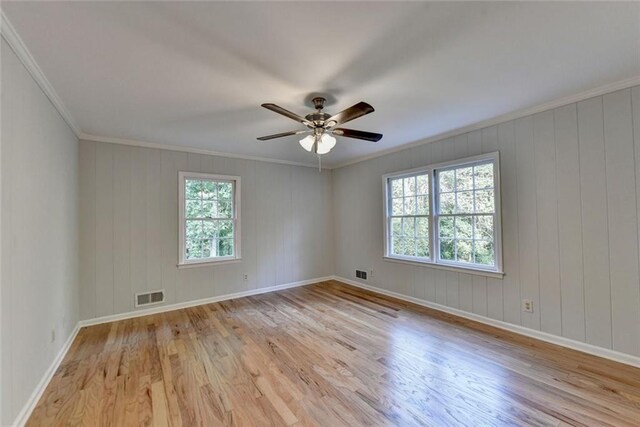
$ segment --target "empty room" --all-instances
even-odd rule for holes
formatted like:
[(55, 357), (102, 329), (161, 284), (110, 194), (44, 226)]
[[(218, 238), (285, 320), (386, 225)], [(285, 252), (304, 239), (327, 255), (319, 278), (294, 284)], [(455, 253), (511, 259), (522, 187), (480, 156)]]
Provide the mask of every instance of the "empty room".
[(195, 1), (2, 1), (0, 34), (0, 426), (403, 426), (640, 426), (640, 2)]

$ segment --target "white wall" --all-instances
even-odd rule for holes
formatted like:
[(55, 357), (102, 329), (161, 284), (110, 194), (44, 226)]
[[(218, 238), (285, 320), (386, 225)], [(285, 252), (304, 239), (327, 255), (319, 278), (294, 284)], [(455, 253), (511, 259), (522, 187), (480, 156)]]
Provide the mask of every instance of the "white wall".
[[(374, 270), (368, 284), (480, 315), (633, 355), (640, 356), (640, 298), (638, 212), (640, 205), (640, 87), (635, 87), (468, 133), (457, 137), (419, 146), (352, 165), (333, 171), (336, 274), (356, 281), (355, 268)], [(505, 276), (502, 280), (430, 268), (383, 261), (383, 230), (381, 174), (492, 151), (499, 151), (501, 156), (503, 243)], [(534, 301), (534, 313), (521, 312), (521, 301), (524, 297)]]
[[(2, 111), (1, 180), (2, 190), (1, 327), (1, 426), (10, 424), (22, 408), (69, 336), (78, 320), (78, 254), (77, 205), (78, 185), (77, 179), (78, 141), (74, 135), (3, 38), (1, 48), (1, 107)], [(55, 329), (55, 341), (50, 335)]]
[[(134, 294), (145, 290), (165, 289), (168, 304), (210, 297), (326, 276), (333, 274), (333, 240), (331, 172), (296, 166), (87, 141), (80, 141), (81, 267), (80, 311), (82, 319), (133, 311)], [(177, 270), (178, 242), (178, 171), (206, 172), (242, 176), (241, 202), (242, 262)], [(243, 280), (243, 273), (248, 273), (248, 282)]]

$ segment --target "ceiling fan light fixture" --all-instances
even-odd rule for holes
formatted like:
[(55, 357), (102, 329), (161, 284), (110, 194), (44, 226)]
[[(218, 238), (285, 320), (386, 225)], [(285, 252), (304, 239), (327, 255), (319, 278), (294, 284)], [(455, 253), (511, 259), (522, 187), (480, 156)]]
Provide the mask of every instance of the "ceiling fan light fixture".
[(326, 154), (330, 152), (332, 148), (336, 146), (336, 138), (327, 133), (323, 133), (318, 144), (317, 150), (317, 154)]
[(315, 136), (313, 135), (309, 135), (299, 141), (300, 144), (306, 151), (311, 152), (313, 148), (313, 146), (315, 142)]

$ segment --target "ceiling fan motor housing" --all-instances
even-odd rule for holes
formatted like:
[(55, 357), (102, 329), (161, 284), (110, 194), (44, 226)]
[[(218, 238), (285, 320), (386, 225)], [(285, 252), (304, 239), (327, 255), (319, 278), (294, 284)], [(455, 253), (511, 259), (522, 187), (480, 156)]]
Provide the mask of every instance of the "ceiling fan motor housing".
[(327, 113), (323, 112), (317, 112), (306, 115), (305, 118), (314, 124), (314, 127), (324, 127), (325, 122), (331, 117), (331, 115)]
[(331, 115), (321, 111), (323, 110), (326, 99), (322, 97), (314, 97), (312, 101), (317, 111), (309, 114), (304, 117), (309, 121), (312, 122), (315, 128), (320, 128), (324, 127), (326, 121)]

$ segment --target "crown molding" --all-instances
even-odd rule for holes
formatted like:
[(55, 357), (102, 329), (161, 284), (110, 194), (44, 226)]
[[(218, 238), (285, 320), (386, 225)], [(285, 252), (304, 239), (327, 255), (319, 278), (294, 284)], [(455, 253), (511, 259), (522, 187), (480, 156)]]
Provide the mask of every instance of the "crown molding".
[[(88, 134), (81, 132), (78, 138), (82, 140), (140, 147), (190, 153), (208, 155), (229, 158), (264, 162), (288, 165), (305, 167), (318, 168), (317, 164), (290, 161), (278, 159), (255, 156), (222, 152), (211, 150), (180, 146), (168, 144), (149, 142), (131, 139), (105, 137)], [(323, 164), (323, 169), (332, 169), (332, 167), (325, 167)]]
[(331, 168), (337, 169), (405, 150), (456, 136), (531, 115), (582, 101), (591, 98), (640, 85), (640, 76), (635, 76), (630, 78), (601, 86), (580, 93), (557, 99), (541, 104), (523, 109), (518, 110), (481, 121), (432, 136), (415, 142), (402, 145), (334, 165)]
[(33, 57), (25, 44), (8, 19), (3, 10), (0, 9), (0, 34), (5, 40), (15, 53), (44, 93), (62, 117), (78, 138), (80, 137), (81, 130), (45, 75)]
[[(82, 131), (42, 71), (24, 43), (2, 10), (0, 9), (1, 20), (0, 25), (0, 33), (22, 62), (37, 83), (65, 121), (73, 131), (78, 139), (101, 142), (183, 152), (274, 163), (307, 167), (318, 167), (314, 164), (223, 152), (129, 139), (106, 137), (87, 134)], [(539, 105), (518, 110), (435, 135), (415, 142), (402, 145), (333, 165), (326, 165), (325, 169), (337, 169), (390, 154), (438, 141), (534, 114), (585, 100), (591, 98), (635, 86), (640, 85), (640, 75), (608, 84), (576, 94), (550, 101)]]
[(222, 157), (266, 162), (316, 168), (316, 164), (289, 161), (277, 159), (229, 153), (157, 143), (148, 142), (129, 139), (115, 138), (91, 135), (83, 132), (37, 63), (24, 42), (15, 29), (4, 12), (0, 8), (0, 33), (47, 97), (67, 124), (72, 130), (78, 139), (117, 144), (184, 152), (217, 156)]

